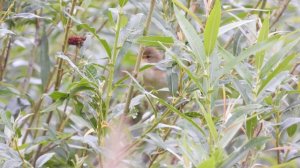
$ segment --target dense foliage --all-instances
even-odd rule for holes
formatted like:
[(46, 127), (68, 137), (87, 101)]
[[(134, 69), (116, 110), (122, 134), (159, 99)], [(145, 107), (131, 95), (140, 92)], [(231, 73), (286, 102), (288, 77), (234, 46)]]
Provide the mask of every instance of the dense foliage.
[[(108, 1), (90, 0), (1, 0), (0, 30), (0, 165), (5, 168), (20, 167), (143, 167), (195, 167), (199, 168), (222, 167), (299, 167), (300, 147), (299, 149), (300, 133), (298, 126), (300, 120), (299, 107), (299, 47), (300, 35), (299, 31), (300, 7), (298, 0), (259, 0), (255, 1), (241, 0), (115, 0)], [(167, 86), (159, 91), (147, 89), (140, 75), (155, 67), (159, 69), (158, 73), (165, 73), (167, 77)], [(166, 57), (157, 64), (141, 64), (144, 48), (153, 47)], [(169, 95), (161, 96), (160, 91), (168, 91)]]

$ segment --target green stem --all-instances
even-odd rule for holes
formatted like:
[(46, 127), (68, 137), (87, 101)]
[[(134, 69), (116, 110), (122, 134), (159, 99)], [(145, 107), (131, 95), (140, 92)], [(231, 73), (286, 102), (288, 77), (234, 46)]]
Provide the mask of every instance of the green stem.
[[(279, 126), (276, 126), (276, 131), (275, 129), (276, 135), (275, 134), (276, 142), (275, 140), (276, 145), (275, 143), (276, 148), (279, 148), (280, 146), (280, 130)], [(280, 114), (280, 110), (276, 109), (275, 110), (276, 124), (279, 124), (281, 120)], [(281, 163), (280, 156), (280, 150), (276, 150), (277, 160), (277, 164), (280, 164)]]
[[(130, 86), (127, 97), (123, 113), (126, 115), (129, 113), (129, 107), (133, 94), (133, 88), (134, 84), (132, 79), (130, 83), (129, 87)], [(155, 0), (151, 0), (150, 10), (149, 11), (143, 33), (144, 36), (148, 34), (148, 30), (151, 22), (152, 15), (154, 8), (155, 4)], [(138, 57), (134, 68), (133, 75), (134, 78), (137, 78), (139, 71), (140, 66), (144, 48), (143, 46), (140, 46)]]
[[(106, 113), (110, 112), (109, 111), (111, 98), (112, 98), (113, 89), (112, 84), (113, 86), (114, 73), (115, 69), (115, 65), (117, 57), (118, 51), (119, 51), (118, 46), (119, 37), (121, 28), (121, 21), (122, 13), (122, 9), (120, 9), (117, 21), (116, 33), (115, 38), (113, 49), (113, 53), (111, 58), (110, 58), (108, 63), (109, 69), (109, 74), (107, 82), (107, 95), (105, 105), (106, 109)], [(107, 118), (105, 114), (103, 119)]]
[[(54, 90), (56, 91), (59, 90), (59, 89), (61, 82), (63, 71), (62, 67), (63, 61), (63, 59), (61, 58), (59, 58), (56, 65), (58, 65), (57, 72), (56, 81), (54, 86)], [(62, 48), (63, 53), (66, 54), (68, 46), (68, 38), (70, 30), (72, 25), (72, 20), (70, 16), (67, 21), (65, 30), (64, 41)], [(40, 154), (39, 154), (42, 148), (42, 145), (40, 144), (35, 154), (33, 162), (35, 166), (36, 161)], [(73, 15), (77, 0), (72, 0), (71, 8), (70, 13), (71, 17)], [(49, 125), (50, 122), (53, 114), (53, 111), (51, 111), (48, 116), (46, 120), (47, 125)], [(45, 136), (47, 132), (48, 131), (43, 131), (42, 135)], [(38, 110), (34, 112), (37, 113), (38, 113)]]

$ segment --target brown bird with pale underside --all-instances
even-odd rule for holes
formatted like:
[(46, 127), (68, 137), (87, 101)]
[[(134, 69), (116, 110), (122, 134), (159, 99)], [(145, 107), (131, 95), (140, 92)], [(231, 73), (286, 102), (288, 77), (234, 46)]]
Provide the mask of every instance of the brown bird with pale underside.
[[(155, 89), (156, 90), (157, 90), (168, 87), (167, 86), (167, 76), (166, 72), (161, 70), (154, 66), (145, 70), (140, 73), (140, 78), (142, 78), (143, 83), (146, 90), (150, 91)], [(141, 67), (150, 63), (151, 64), (155, 64), (163, 60), (164, 58), (163, 54), (155, 48), (151, 47), (146, 47), (144, 50), (141, 62)], [(169, 93), (166, 91), (158, 91), (158, 94), (156, 94), (158, 97), (163, 98), (167, 98), (167, 97)]]

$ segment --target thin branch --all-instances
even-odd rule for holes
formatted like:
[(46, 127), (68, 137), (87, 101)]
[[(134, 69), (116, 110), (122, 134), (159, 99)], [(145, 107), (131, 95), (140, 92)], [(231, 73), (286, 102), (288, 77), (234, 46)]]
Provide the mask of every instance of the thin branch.
[(3, 49), (5, 54), (4, 57), (4, 61), (1, 66), (2, 66), (1, 71), (0, 77), (0, 81), (2, 81), (3, 77), (4, 77), (6, 68), (10, 54), (12, 39), (12, 37), (8, 35), (7, 39), (8, 37), (7, 47), (6, 45), (5, 49)]
[[(72, 21), (71, 17), (69, 17), (67, 21), (66, 26), (65, 32), (63, 45), (62, 48), (63, 53), (66, 54), (68, 46), (68, 38), (70, 30), (72, 25)], [(62, 64), (63, 64), (63, 60), (62, 58), (58, 58), (58, 63), (56, 81), (54, 88), (56, 91), (58, 90), (60, 86), (63, 73)], [(35, 164), (36, 161), (39, 156), (39, 154), (42, 148), (42, 145), (40, 144), (35, 154), (33, 162)], [(72, 0), (71, 9), (69, 14), (71, 15), (69, 16), (74, 16), (73, 15), (77, 0)], [(53, 113), (53, 111), (51, 111), (48, 116), (46, 122), (48, 124), (50, 123)], [(43, 131), (42, 136), (46, 135), (47, 131)], [(36, 112), (38, 112), (37, 110)]]
[(279, 20), (283, 13), (287, 7), (291, 0), (284, 0), (279, 2), (282, 4), (279, 5), (279, 9), (275, 10), (272, 15), (274, 18), (271, 20), (273, 20), (271, 25), (270, 28), (272, 28)]
[[(133, 88), (134, 90), (133, 80), (131, 80), (130, 83), (126, 101), (123, 113), (126, 115), (129, 113), (129, 107), (131, 100), (133, 96)], [(154, 8), (156, 0), (151, 0), (151, 3), (149, 11), (146, 22), (143, 33), (144, 36), (148, 34), (148, 30), (151, 22), (152, 15)], [(142, 57), (143, 55), (144, 46), (141, 45), (139, 51), (137, 60), (134, 68), (133, 75), (134, 78), (137, 78), (139, 71), (140, 66)]]

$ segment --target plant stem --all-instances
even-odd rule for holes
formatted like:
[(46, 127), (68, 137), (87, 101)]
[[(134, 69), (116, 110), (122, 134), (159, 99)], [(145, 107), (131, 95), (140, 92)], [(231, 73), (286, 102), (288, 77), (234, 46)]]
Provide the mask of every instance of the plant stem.
[[(143, 37), (144, 36), (148, 34), (148, 30), (151, 22), (152, 15), (154, 8), (156, 0), (151, 0), (150, 8), (149, 11), (146, 22), (143, 33)], [(125, 105), (124, 109), (123, 114), (127, 115), (129, 112), (129, 107), (133, 94), (133, 89), (134, 85), (133, 84), (133, 80), (131, 79), (129, 87), (128, 95), (127, 96)], [(137, 78), (138, 75), (141, 62), (141, 61), (143, 54), (144, 47), (141, 44), (139, 51), (135, 66), (134, 68), (133, 75), (134, 78)]]
[(282, 3), (279, 5), (279, 9), (275, 10), (273, 14), (272, 14), (274, 17), (273, 21), (270, 27), (270, 29), (278, 22), (283, 13), (287, 7), (291, 0), (283, 0), (278, 2)]
[[(275, 135), (276, 133), (275, 137), (276, 135), (275, 140), (275, 144), (276, 148), (279, 148), (280, 146), (280, 130), (279, 126), (276, 126)], [(276, 109), (275, 110), (275, 116), (276, 124), (279, 124), (281, 120), (280, 114), (280, 110)], [(281, 163), (280, 156), (280, 150), (276, 150), (277, 160), (277, 164), (280, 164)]]
[[(62, 58), (58, 58), (58, 66), (57, 71), (56, 82), (54, 88), (55, 91), (59, 90), (59, 89), (61, 82), (63, 71), (62, 66), (63, 60)], [(72, 20), (70, 16), (67, 21), (66, 26), (64, 38), (64, 42), (62, 48), (63, 53), (66, 54), (68, 46), (68, 38), (72, 22)], [(39, 156), (39, 154), (42, 148), (42, 145), (40, 144), (35, 154), (33, 162), (35, 166), (36, 161)], [(70, 14), (71, 17), (73, 15), (77, 0), (72, 0), (71, 9), (69, 14)], [(48, 124), (50, 123), (53, 113), (53, 111), (51, 111), (48, 116), (46, 122)], [(42, 136), (46, 135), (47, 131), (43, 131)], [(37, 113), (38, 113), (38, 111), (34, 111)]]
[(2, 81), (4, 76), (6, 67), (7, 65), (8, 59), (10, 55), (11, 44), (12, 42), (11, 38), (8, 34), (7, 38), (8, 42), (7, 40), (7, 45), (3, 50), (2, 55), (0, 59), (1, 59), (0, 64), (1, 62), (0, 67), (1, 68), (0, 71), (1, 69), (0, 74), (0, 81)]
[(13, 1), (10, 5), (7, 10), (1, 18), (0, 21), (0, 23), (3, 23), (8, 15), (9, 15), (9, 12), (10, 14), (13, 9), (15, 2), (15, 0), (13, 0)]
[[(62, 122), (61, 121), (58, 127), (57, 126), (57, 131), (59, 132), (63, 131), (64, 128), (66, 124), (69, 119), (69, 115), (67, 114), (66, 113), (67, 109), (70, 99), (71, 98), (68, 98), (65, 104), (64, 110), (63, 113), (64, 117), (62, 118), (64, 118)], [(76, 65), (77, 63), (77, 59), (80, 48), (80, 46), (76, 46), (75, 54), (74, 59), (74, 64)], [(72, 84), (75, 80), (75, 76), (76, 77), (74, 73), (72, 76), (71, 82)]]
[[(68, 46), (68, 38), (71, 26), (72, 26), (72, 20), (70, 16), (67, 21), (65, 30), (63, 46), (62, 47), (62, 51), (65, 55), (66, 54)], [(55, 89), (56, 91), (59, 90), (60, 85), (62, 77), (63, 71), (62, 66), (63, 60), (62, 58), (58, 58), (58, 63), (57, 74), (56, 78)], [(76, 3), (77, 0), (72, 0), (72, 4), (71, 9), (69, 14), (72, 16), (73, 15)]]
[[(113, 47), (113, 51), (112, 56), (109, 60), (108, 64), (109, 68), (109, 74), (107, 82), (107, 95), (105, 104), (106, 108), (106, 113), (110, 112), (109, 111), (110, 105), (110, 101), (112, 97), (113, 89), (112, 84), (113, 86), (114, 73), (115, 69), (115, 65), (119, 49), (118, 48), (118, 44), (120, 32), (121, 26), (122, 13), (122, 9), (120, 9), (117, 20), (116, 32), (115, 39)], [(105, 119), (105, 114), (103, 119)]]

